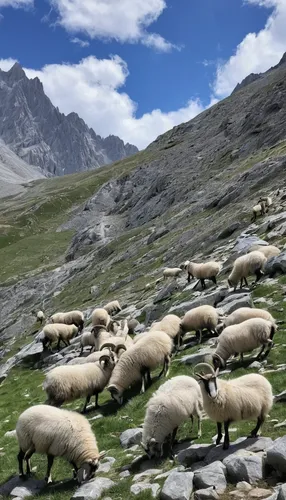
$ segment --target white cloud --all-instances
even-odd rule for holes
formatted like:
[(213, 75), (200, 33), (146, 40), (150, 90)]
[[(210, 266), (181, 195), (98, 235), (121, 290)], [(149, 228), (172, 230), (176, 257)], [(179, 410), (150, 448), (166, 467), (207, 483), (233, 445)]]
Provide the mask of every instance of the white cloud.
[(33, 5), (34, 1), (32, 0), (0, 0), (0, 8), (5, 7), (21, 8), (25, 7), (29, 7)]
[[(38, 76), (43, 83), (45, 91), (55, 106), (58, 106), (61, 111), (67, 114), (73, 111), (77, 112), (95, 132), (103, 136), (114, 134), (119, 136), (126, 142), (134, 143), (140, 148), (144, 148), (158, 136), (174, 126), (191, 119), (204, 109), (199, 100), (191, 100), (179, 109), (165, 113), (158, 109), (137, 118), (136, 113), (137, 105), (128, 95), (120, 90), (124, 85), (128, 76), (128, 69), (126, 63), (118, 56), (114, 56), (109, 59), (99, 60), (91, 56), (81, 60), (78, 64), (62, 64), (46, 65), (41, 70), (25, 69), (28, 77), (33, 78)], [(11, 60), (0, 60), (0, 68), (7, 70), (12, 66), (15, 61)]]
[(70, 41), (75, 44), (77, 44), (81, 47), (84, 48), (89, 46), (91, 44), (88, 41), (80, 39), (81, 38), (75, 37), (70, 40)]
[(14, 64), (14, 63), (18, 61), (12, 58), (7, 58), (9, 59), (0, 59), (0, 69), (4, 71), (9, 71), (9, 70)]
[(249, 33), (237, 47), (234, 55), (226, 62), (218, 66), (214, 88), (215, 94), (221, 98), (229, 95), (235, 86), (251, 73), (255, 73), (264, 72), (272, 66), (278, 63), (286, 49), (286, 0), (248, 0), (244, 3), (275, 9), (271, 12), (263, 29), (257, 33)]
[(168, 52), (173, 48), (178, 48), (159, 35), (147, 32), (146, 30), (162, 13), (166, 7), (166, 0), (50, 0), (50, 2), (57, 12), (59, 17), (57, 22), (65, 28), (68, 32), (75, 33), (83, 33), (91, 38), (114, 39), (122, 43), (125, 42), (135, 43), (140, 42), (148, 46), (164, 52)]

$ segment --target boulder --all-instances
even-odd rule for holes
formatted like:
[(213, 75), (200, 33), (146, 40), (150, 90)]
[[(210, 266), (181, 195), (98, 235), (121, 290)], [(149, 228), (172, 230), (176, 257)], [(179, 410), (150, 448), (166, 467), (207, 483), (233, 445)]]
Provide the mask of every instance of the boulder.
[(135, 482), (141, 482), (139, 481), (145, 477), (148, 477), (153, 475), (157, 475), (162, 473), (162, 470), (160, 469), (148, 469), (134, 476), (132, 481)]
[(193, 490), (193, 480), (194, 474), (191, 472), (177, 472), (173, 471), (169, 476), (165, 482), (162, 489), (160, 497), (161, 500), (189, 500), (192, 494)]
[(116, 485), (111, 479), (98, 477), (93, 480), (85, 483), (80, 486), (75, 492), (71, 498), (71, 500), (75, 499), (80, 500), (96, 500), (100, 498), (104, 492), (114, 486)]
[(178, 453), (177, 458), (178, 462), (188, 467), (194, 463), (197, 462), (204, 460), (206, 456), (213, 447), (213, 445), (203, 444), (194, 444), (183, 450)]
[(280, 472), (281, 474), (286, 475), (286, 436), (276, 439), (271, 447), (267, 449), (266, 458), (266, 465), (269, 465)]
[(141, 442), (142, 436), (142, 428), (136, 428), (132, 429), (129, 429), (123, 432), (120, 436), (120, 443), (123, 448), (129, 448), (135, 444), (139, 444)]
[(194, 472), (194, 484), (197, 489), (204, 489), (210, 487), (215, 486), (217, 493), (222, 494), (227, 487), (226, 476), (226, 468), (220, 461), (216, 461)]
[(232, 455), (224, 459), (223, 463), (226, 467), (228, 479), (233, 483), (241, 481), (246, 481), (251, 484), (254, 484), (259, 481), (263, 479), (263, 461), (261, 456), (255, 455), (244, 456), (242, 455)]
[(156, 304), (165, 300), (171, 297), (174, 293), (183, 289), (183, 286), (179, 284), (176, 280), (173, 280), (172, 282), (162, 288), (154, 299), (152, 303)]
[(228, 450), (223, 450), (222, 446), (216, 446), (211, 449), (205, 458), (205, 463), (209, 464), (216, 460), (222, 461), (226, 458), (239, 452), (241, 452), (241, 450), (245, 450), (253, 453), (254, 452), (265, 451), (272, 443), (270, 438), (265, 438), (261, 437), (257, 438), (250, 438), (240, 437), (234, 442), (230, 444)]
[(43, 351), (43, 346), (42, 342), (33, 342), (24, 347), (17, 353), (15, 357), (17, 362), (19, 361), (26, 362), (31, 363), (29, 362), (34, 362), (39, 360)]
[(267, 242), (253, 235), (251, 236), (244, 232), (237, 239), (235, 245), (233, 249), (233, 252), (241, 255), (247, 253), (250, 248), (254, 245), (262, 245), (266, 246)]
[(111, 457), (104, 457), (100, 462), (100, 464), (97, 470), (97, 473), (108, 473), (110, 470), (112, 466), (115, 461), (115, 458)]
[(273, 492), (270, 490), (263, 488), (253, 488), (248, 494), (250, 499), (267, 499), (265, 498), (270, 496), (268, 495)]
[(200, 350), (193, 354), (183, 356), (179, 361), (180, 363), (188, 365), (195, 365), (198, 363), (206, 361), (206, 358), (210, 358), (215, 351), (215, 349), (205, 348), (204, 349), (200, 349)]
[(211, 486), (211, 487), (204, 489), (197, 490), (194, 495), (194, 500), (219, 500), (219, 496), (214, 486)]
[(156, 498), (158, 493), (160, 489), (160, 485), (157, 483), (153, 483), (153, 484), (142, 482), (138, 482), (140, 483), (133, 484), (130, 489), (130, 492), (134, 495), (138, 495), (142, 493), (143, 492), (147, 492), (149, 491), (151, 496), (148, 496), (148, 498)]
[(233, 234), (240, 226), (240, 223), (238, 222), (234, 222), (222, 230), (217, 237), (217, 239), (223, 239), (227, 238)]
[(234, 311), (242, 307), (253, 307), (253, 302), (250, 293), (236, 293), (232, 295), (231, 295), (219, 304), (219, 311), (224, 315), (228, 315), (232, 313)]
[(265, 274), (269, 275), (272, 279), (274, 277), (276, 273), (282, 274), (286, 274), (286, 251), (282, 251), (278, 256), (273, 257), (266, 262), (264, 269)]
[(164, 236), (169, 233), (169, 229), (165, 228), (167, 227), (162, 227), (160, 228), (159, 228), (155, 231), (151, 233), (147, 240), (147, 245), (149, 245), (158, 239)]
[(278, 491), (278, 495), (277, 500), (286, 500), (286, 484), (282, 484)]
[(46, 482), (42, 480), (38, 480), (33, 478), (29, 478), (25, 481), (17, 476), (15, 476), (5, 483), (0, 486), (0, 497), (5, 497), (10, 496), (22, 498), (37, 495), (40, 491), (46, 487)]

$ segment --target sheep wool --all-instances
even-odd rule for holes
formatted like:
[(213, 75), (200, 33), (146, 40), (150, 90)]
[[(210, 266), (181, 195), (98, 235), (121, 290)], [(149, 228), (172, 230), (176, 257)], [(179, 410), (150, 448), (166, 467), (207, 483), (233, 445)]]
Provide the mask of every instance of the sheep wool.
[(256, 282), (260, 279), (263, 274), (262, 270), (267, 260), (265, 256), (259, 251), (253, 251), (248, 254), (239, 257), (235, 260), (232, 271), (228, 278), (229, 285), (234, 287), (235, 291), (240, 280), (240, 287), (242, 288), (243, 284), (243, 280), (248, 287), (248, 284), (246, 278), (252, 275), (256, 275)]
[(55, 314), (51, 316), (51, 319), (52, 323), (63, 323), (69, 325), (73, 324), (77, 326), (80, 333), (83, 329), (84, 325), (84, 316), (82, 312), (77, 310), (66, 312), (64, 313), (60, 312)]
[(267, 311), (263, 309), (255, 308), (243, 307), (238, 309), (231, 313), (228, 317), (224, 319), (223, 324), (225, 328), (229, 326), (238, 324), (252, 318), (261, 318), (271, 322), (275, 325), (275, 320), (271, 314)]
[(163, 272), (163, 278), (165, 279), (169, 277), (177, 278), (182, 272), (182, 269), (180, 268), (165, 268)]
[(181, 325), (181, 319), (177, 316), (173, 314), (169, 314), (164, 317), (163, 317), (161, 321), (153, 323), (151, 326), (150, 332), (156, 330), (164, 331), (167, 335), (169, 335), (171, 339), (177, 340), (177, 346), (181, 345), (180, 344), (181, 336), (182, 332)]
[(48, 345), (52, 345), (53, 342), (58, 342), (57, 347), (59, 349), (61, 340), (66, 346), (70, 345), (70, 340), (77, 335), (78, 331), (78, 327), (73, 324), (55, 323), (50, 323), (52, 324), (45, 325), (43, 329), (43, 333), (42, 340), (44, 346)]
[(46, 480), (50, 482), (52, 481), (50, 473), (54, 457), (63, 457), (74, 466), (77, 472), (79, 482), (89, 479), (93, 476), (98, 467), (98, 463), (102, 455), (99, 452), (95, 436), (87, 419), (83, 416), (75, 412), (60, 409), (44, 405), (38, 405), (29, 408), (22, 413), (19, 418), (16, 427), (16, 433), (20, 449), (18, 456), (20, 475), (23, 475), (23, 461), (25, 457), (27, 465), (27, 473), (30, 473), (29, 459), (35, 453), (48, 455), (48, 468)]
[(169, 439), (171, 457), (172, 455), (172, 447), (178, 427), (186, 420), (195, 416), (198, 418), (198, 437), (201, 436), (202, 398), (200, 387), (198, 383), (194, 378), (186, 376), (176, 376), (164, 383), (153, 395), (148, 403), (143, 426), (142, 445), (150, 458), (154, 457), (158, 458), (163, 455), (163, 446)]
[(104, 355), (109, 356), (110, 354), (110, 350), (106, 348), (88, 355), (89, 356), (83, 357), (78, 357), (70, 360), (67, 364), (68, 365), (73, 365), (89, 363), (93, 363), (98, 362), (100, 358)]
[(190, 282), (191, 277), (199, 280), (196, 286), (201, 282), (202, 288), (206, 288), (205, 281), (206, 279), (210, 280), (215, 284), (217, 284), (216, 277), (220, 271), (221, 267), (220, 263), (214, 261), (210, 261), (206, 263), (197, 263), (186, 261), (184, 264), (185, 269), (187, 270), (188, 276), (188, 282)]
[(37, 321), (38, 321), (42, 324), (45, 319), (45, 315), (43, 311), (39, 310), (36, 315)]
[(109, 313), (104, 309), (106, 308), (97, 308), (95, 309), (94, 309), (91, 316), (92, 324), (94, 326), (101, 325), (106, 327), (107, 328), (108, 328), (111, 320)]
[(119, 313), (122, 309), (118, 301), (119, 300), (114, 300), (105, 305), (104, 308), (108, 313), (108, 314), (113, 315)]
[(251, 249), (251, 251), (259, 251), (265, 256), (267, 260), (271, 258), (280, 254), (281, 252), (279, 248), (273, 245), (254, 245)]
[(184, 333), (188, 332), (195, 331), (199, 338), (199, 344), (202, 340), (202, 330), (207, 329), (211, 334), (216, 333), (216, 328), (218, 324), (219, 318), (218, 311), (213, 307), (208, 305), (204, 305), (192, 309), (186, 313), (181, 322), (181, 328)]

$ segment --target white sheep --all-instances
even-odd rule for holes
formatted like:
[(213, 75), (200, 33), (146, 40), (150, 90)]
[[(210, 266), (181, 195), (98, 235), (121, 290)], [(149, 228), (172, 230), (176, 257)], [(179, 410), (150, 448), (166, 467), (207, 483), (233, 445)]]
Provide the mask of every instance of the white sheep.
[[(180, 346), (181, 340), (182, 331), (181, 324), (181, 319), (177, 316), (173, 314), (169, 314), (164, 317), (163, 317), (161, 321), (153, 323), (149, 331), (151, 332), (153, 330), (158, 330), (163, 331), (173, 339), (177, 346), (178, 347)], [(137, 338), (140, 336), (136, 336), (134, 340), (136, 339), (136, 343), (139, 339)]]
[(61, 348), (60, 347), (60, 342), (63, 342), (66, 346), (70, 345), (70, 340), (78, 334), (78, 327), (73, 324), (56, 323), (52, 323), (44, 326), (42, 332), (43, 334), (41, 338), (44, 347), (53, 345), (52, 343), (57, 341), (57, 349)]
[(203, 305), (190, 310), (186, 313), (181, 321), (181, 328), (184, 335), (187, 332), (195, 331), (198, 338), (198, 343), (200, 344), (202, 340), (202, 330), (206, 329), (212, 334), (217, 334), (217, 328), (219, 317), (217, 310), (213, 307), (209, 305)]
[(16, 427), (16, 432), (20, 450), (18, 454), (19, 472), (20, 476), (24, 476), (23, 463), (24, 459), (26, 462), (28, 476), (31, 472), (30, 465), (30, 458), (34, 453), (47, 454), (48, 465), (45, 479), (48, 483), (52, 483), (51, 470), (53, 463), (55, 457), (63, 457), (72, 464), (77, 475), (78, 483), (92, 479), (99, 465), (99, 460), (103, 457), (105, 453), (99, 453), (95, 436), (87, 419), (78, 413), (51, 407), (46, 405), (38, 405), (29, 408), (22, 413), (19, 418)]
[(93, 363), (98, 362), (102, 355), (106, 355), (109, 356), (110, 354), (110, 349), (106, 348), (99, 351), (95, 351), (97, 352), (92, 353), (85, 357), (77, 357), (75, 358), (70, 360), (67, 364), (68, 365), (73, 365), (89, 363)]
[(273, 245), (253, 245), (249, 251), (260, 251), (265, 256), (267, 260), (271, 258), (280, 254), (281, 252), (281, 250), (277, 247)]
[(95, 308), (92, 313), (91, 318), (92, 324), (93, 326), (102, 325), (106, 327), (107, 328), (109, 327), (111, 320), (109, 313), (104, 309), (106, 308)]
[(252, 209), (252, 213), (251, 222), (254, 222), (256, 219), (258, 215), (265, 215), (266, 206), (264, 201), (261, 201), (261, 202), (255, 205)]
[(128, 321), (128, 333), (129, 335), (133, 335), (135, 334), (135, 330), (138, 325), (139, 325), (139, 321), (134, 318), (129, 318)]
[(217, 436), (216, 445), (220, 444), (222, 437), (222, 423), (224, 423), (224, 429), (225, 435), (224, 440), (223, 449), (228, 449), (229, 445), (229, 427), (230, 423), (242, 420), (257, 419), (257, 424), (251, 432), (251, 437), (257, 437), (260, 428), (272, 407), (273, 401), (272, 386), (266, 378), (258, 374), (248, 374), (235, 379), (227, 380), (217, 379), (218, 369), (214, 371), (213, 367), (204, 363), (195, 366), (195, 373), (199, 381), (202, 393), (204, 410), (211, 419), (217, 423)]
[(101, 344), (100, 349), (100, 350), (108, 348), (112, 350), (116, 354), (119, 359), (123, 353), (124, 352), (132, 346), (133, 346), (133, 339), (128, 335), (124, 336), (126, 337), (115, 336), (111, 337), (106, 341)]
[(229, 326), (241, 323), (249, 319), (254, 318), (262, 318), (266, 320), (271, 321), (275, 325), (275, 320), (271, 314), (267, 311), (263, 309), (246, 307), (242, 307), (232, 312), (228, 317), (224, 318), (221, 327), (221, 329), (225, 328)]
[(75, 311), (71, 311), (63, 313), (62, 312), (56, 313), (51, 316), (51, 322), (54, 323), (61, 323), (69, 325), (73, 324), (77, 326), (78, 328), (79, 333), (83, 330), (84, 324), (84, 316), (82, 312), (77, 310), (73, 310)]
[(80, 356), (82, 355), (84, 347), (90, 347), (90, 353), (95, 347), (96, 343), (94, 333), (90, 331), (84, 331), (80, 338), (80, 348), (81, 346)]
[(218, 345), (213, 356), (213, 363), (216, 368), (221, 367), (225, 367), (227, 360), (233, 355), (239, 354), (243, 360), (243, 353), (251, 351), (262, 346), (261, 350), (256, 358), (259, 359), (264, 351), (265, 347), (267, 349), (264, 355), (266, 358), (273, 345), (273, 338), (277, 328), (275, 324), (262, 318), (254, 318), (243, 321), (242, 323), (229, 326), (223, 330), (218, 339)]
[(102, 345), (110, 339), (111, 335), (111, 333), (107, 331), (106, 327), (102, 325), (97, 325), (92, 327), (91, 333), (93, 336), (93, 348), (90, 350), (99, 351)]
[(150, 372), (163, 364), (163, 368), (159, 376), (163, 374), (167, 377), (170, 364), (170, 360), (173, 344), (172, 339), (164, 332), (158, 331), (154, 331), (143, 337), (135, 344), (128, 349), (120, 358), (112, 374), (108, 388), (113, 399), (122, 405), (123, 399), (123, 393), (128, 387), (141, 380), (142, 384), (141, 388), (141, 392), (145, 392), (146, 382), (151, 384)]
[(188, 282), (190, 282), (191, 278), (195, 278), (199, 280), (194, 287), (196, 288), (200, 282), (204, 290), (206, 288), (205, 281), (207, 279), (212, 281), (215, 285), (217, 284), (216, 277), (220, 271), (221, 267), (220, 263), (214, 261), (210, 261), (205, 263), (198, 263), (190, 262), (188, 259), (183, 266), (187, 270), (188, 276)]
[(42, 324), (45, 319), (45, 315), (43, 311), (39, 310), (36, 315), (36, 317), (37, 321), (38, 321)]
[(165, 268), (163, 271), (163, 278), (166, 279), (169, 277), (172, 277), (176, 279), (180, 274), (181, 274), (182, 270), (181, 268)]
[(262, 202), (264, 203), (266, 208), (267, 208), (266, 212), (268, 212), (269, 207), (271, 206), (273, 202), (271, 197), (260, 197), (260, 200), (259, 198), (258, 203), (262, 203)]
[(109, 315), (113, 315), (119, 313), (122, 309), (118, 301), (119, 300), (114, 300), (105, 305), (104, 308), (108, 313)]
[(43, 384), (43, 388), (46, 392), (48, 396), (46, 403), (55, 406), (59, 407), (65, 402), (73, 401), (79, 398), (86, 397), (85, 403), (82, 412), (84, 413), (89, 402), (92, 396), (95, 395), (95, 407), (98, 408), (98, 394), (103, 391), (108, 382), (115, 364), (115, 359), (110, 355), (101, 355), (99, 362), (76, 365), (70, 365), (58, 366), (47, 373), (46, 378)]
[(248, 254), (238, 257), (234, 262), (233, 268), (231, 273), (228, 278), (228, 282), (229, 286), (233, 286), (235, 291), (237, 287), (240, 280), (240, 288), (242, 288), (244, 280), (246, 286), (248, 287), (247, 277), (252, 275), (256, 275), (256, 283), (264, 275), (262, 270), (267, 260), (265, 256), (259, 251), (253, 251)]
[(201, 437), (201, 421), (203, 409), (201, 391), (198, 382), (192, 377), (182, 375), (174, 377), (163, 384), (152, 396), (148, 402), (143, 427), (142, 441), (141, 444), (150, 458), (159, 458), (163, 456), (163, 447), (168, 441), (170, 457), (173, 458), (173, 454), (172, 450), (176, 434), (179, 426), (190, 417), (193, 423), (193, 416), (198, 417), (198, 437)]

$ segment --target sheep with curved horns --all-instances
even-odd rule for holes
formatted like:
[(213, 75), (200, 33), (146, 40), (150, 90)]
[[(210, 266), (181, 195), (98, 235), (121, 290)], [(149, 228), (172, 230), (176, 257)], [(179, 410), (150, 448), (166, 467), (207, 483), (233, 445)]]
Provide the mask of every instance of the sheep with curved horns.
[(252, 318), (235, 325), (229, 326), (223, 330), (218, 339), (218, 345), (214, 354), (213, 355), (213, 363), (215, 367), (225, 367), (227, 360), (233, 355), (240, 354), (241, 360), (243, 359), (243, 353), (251, 351), (262, 346), (261, 350), (256, 358), (259, 359), (266, 348), (265, 359), (273, 346), (273, 338), (277, 328), (275, 324), (262, 318)]
[(221, 264), (215, 261), (211, 261), (204, 263), (198, 263), (190, 262), (188, 259), (183, 265), (187, 271), (188, 275), (188, 282), (190, 282), (191, 278), (195, 278), (199, 280), (198, 281), (195, 286), (194, 289), (201, 283), (202, 288), (206, 289), (205, 280), (211, 280), (216, 286), (217, 284), (216, 278), (221, 270)]
[(91, 331), (92, 336), (93, 334), (94, 341), (94, 345), (92, 349), (92, 350), (97, 351), (99, 351), (101, 346), (110, 339), (111, 335), (112, 336), (110, 332), (108, 332), (106, 327), (102, 325), (94, 325)]
[(128, 335), (124, 336), (126, 337), (115, 336), (111, 337), (105, 342), (100, 346), (100, 350), (108, 348), (114, 352), (117, 356), (119, 359), (123, 353), (124, 352), (132, 346), (134, 345), (133, 343), (133, 339)]
[(77, 310), (73, 310), (75, 311), (71, 311), (64, 313), (61, 312), (53, 314), (51, 317), (51, 322), (54, 323), (61, 323), (69, 325), (73, 324), (77, 326), (78, 328), (79, 333), (83, 330), (84, 324), (84, 316), (82, 312)]
[(180, 268), (165, 268), (163, 271), (163, 278), (166, 279), (169, 277), (172, 277), (176, 279), (182, 273), (182, 269)]
[(16, 433), (20, 449), (18, 454), (19, 472), (20, 476), (24, 477), (23, 460), (26, 460), (27, 475), (31, 475), (30, 462), (30, 458), (34, 453), (47, 454), (48, 464), (47, 471), (45, 479), (48, 483), (52, 483), (51, 472), (53, 462), (55, 457), (64, 457), (71, 463), (77, 476), (78, 482), (81, 483), (92, 478), (98, 468), (100, 459), (105, 455), (105, 452), (99, 453), (95, 436), (87, 419), (78, 413), (51, 407), (46, 405), (38, 405), (26, 409), (19, 417), (16, 427)]
[(114, 300), (105, 305), (104, 308), (108, 313), (110, 315), (114, 315), (120, 312), (122, 309), (118, 301), (119, 300)]
[(265, 256), (267, 260), (271, 258), (280, 254), (281, 252), (281, 250), (277, 247), (273, 245), (253, 245), (249, 251), (248, 252), (248, 253), (252, 251), (260, 251)]
[(264, 275), (262, 270), (267, 260), (265, 256), (259, 251), (253, 251), (248, 254), (238, 257), (234, 262), (233, 268), (231, 273), (228, 278), (228, 282), (229, 286), (233, 286), (235, 291), (237, 287), (240, 280), (240, 288), (242, 288), (244, 280), (246, 286), (248, 287), (247, 277), (252, 275), (256, 275), (256, 283)]
[(202, 340), (202, 330), (206, 329), (212, 334), (217, 335), (217, 327), (219, 319), (218, 311), (213, 307), (209, 305), (203, 305), (190, 310), (186, 313), (181, 321), (181, 328), (184, 334), (188, 332), (195, 331), (197, 336), (199, 340), (198, 343), (200, 344)]
[(239, 324), (249, 319), (254, 318), (261, 318), (271, 322), (275, 325), (275, 320), (271, 314), (267, 311), (263, 309), (246, 307), (242, 307), (234, 311), (227, 317), (222, 317), (222, 323), (218, 325), (218, 330), (220, 331), (229, 326)]
[(230, 423), (242, 420), (258, 419), (255, 427), (251, 432), (251, 437), (257, 437), (260, 428), (272, 407), (273, 401), (272, 386), (266, 378), (258, 374), (250, 374), (239, 377), (235, 379), (227, 380), (218, 379), (219, 368), (215, 371), (212, 366), (206, 363), (199, 363), (194, 370), (201, 388), (204, 409), (210, 419), (217, 423), (217, 436), (216, 445), (220, 444), (222, 437), (222, 424), (224, 424), (225, 437), (224, 438), (223, 449), (228, 449), (230, 441), (229, 436), (229, 427)]
[(201, 421), (203, 409), (201, 391), (198, 383), (194, 378), (182, 375), (174, 377), (163, 384), (152, 396), (148, 402), (143, 427), (142, 442), (140, 443), (150, 458), (159, 458), (163, 456), (163, 447), (168, 441), (169, 448), (168, 453), (173, 459), (173, 446), (178, 427), (185, 421), (190, 418), (193, 420), (193, 416), (198, 417), (198, 437), (201, 437)]
[(252, 213), (251, 222), (254, 222), (256, 219), (258, 215), (265, 215), (266, 206), (264, 201), (261, 201), (261, 202), (252, 207)]
[(110, 349), (106, 348), (99, 351), (92, 353), (85, 357), (78, 357), (70, 360), (67, 364), (68, 365), (74, 365), (90, 363), (94, 363), (99, 361), (102, 355), (110, 356)]
[(48, 395), (47, 404), (59, 407), (65, 402), (73, 401), (79, 398), (86, 397), (85, 403), (82, 412), (84, 413), (89, 402), (92, 396), (95, 395), (95, 406), (98, 407), (98, 394), (103, 391), (109, 380), (113, 369), (115, 365), (115, 359), (111, 356), (102, 355), (97, 363), (89, 363), (81, 365), (70, 365), (58, 366), (47, 373), (46, 378), (43, 384), (43, 388)]
[(123, 393), (128, 387), (141, 380), (142, 384), (141, 388), (141, 392), (145, 392), (146, 383), (151, 383), (151, 379), (150, 372), (163, 364), (163, 368), (159, 376), (163, 374), (167, 377), (169, 371), (170, 359), (173, 346), (172, 339), (164, 332), (158, 331), (154, 331), (143, 337), (135, 344), (128, 349), (120, 358), (112, 374), (108, 388), (113, 399), (122, 405), (123, 399)]
[(57, 341), (57, 349), (59, 350), (60, 346), (60, 342), (64, 343), (66, 347), (70, 345), (70, 340), (77, 335), (78, 331), (78, 327), (73, 324), (56, 323), (52, 323), (44, 326), (40, 340), (42, 341), (44, 348), (52, 345), (52, 343)]

